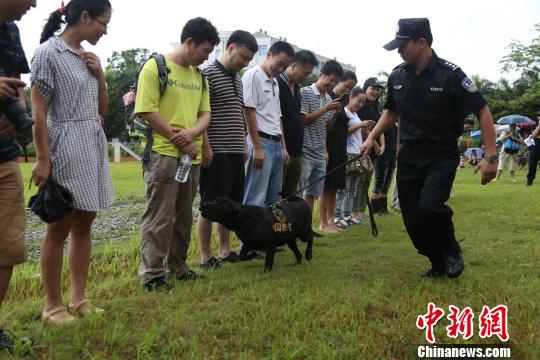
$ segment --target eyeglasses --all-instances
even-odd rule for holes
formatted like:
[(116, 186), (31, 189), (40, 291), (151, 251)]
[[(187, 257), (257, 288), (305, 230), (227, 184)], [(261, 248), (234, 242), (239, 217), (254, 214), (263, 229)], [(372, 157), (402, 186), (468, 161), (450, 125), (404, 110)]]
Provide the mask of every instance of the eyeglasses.
[(107, 32), (108, 27), (108, 23), (105, 23), (96, 18), (97, 19), (93, 19), (97, 22), (103, 26), (105, 32), (106, 30)]

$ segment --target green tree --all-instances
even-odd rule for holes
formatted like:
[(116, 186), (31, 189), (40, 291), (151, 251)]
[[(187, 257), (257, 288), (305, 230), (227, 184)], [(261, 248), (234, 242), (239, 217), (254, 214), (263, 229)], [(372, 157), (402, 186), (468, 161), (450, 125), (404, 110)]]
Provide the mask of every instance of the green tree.
[(520, 77), (512, 83), (503, 77), (496, 84), (490, 81), (477, 76), (471, 76), (474, 82), (484, 96), (488, 101), (495, 120), (510, 114), (519, 114), (528, 116), (534, 119), (536, 111), (540, 110), (540, 23), (535, 25), (536, 36), (529, 45), (525, 45), (518, 41), (512, 41), (508, 47), (509, 53), (500, 61), (503, 66), (503, 72), (516, 71), (520, 72)]
[[(535, 112), (540, 109), (540, 23), (535, 25), (536, 36), (529, 45), (525, 45), (517, 41), (512, 41), (508, 48), (510, 49), (510, 53), (504, 57), (502, 61), (504, 72), (515, 70), (522, 72), (520, 78), (514, 82), (512, 88), (513, 92), (504, 91), (499, 95), (512, 95), (514, 96), (500, 97), (501, 101), (495, 103), (504, 110), (499, 115), (506, 115), (512, 113), (520, 114), (535, 118)], [(502, 103), (506, 100), (506, 104)]]
[(522, 77), (521, 81), (530, 81), (529, 85), (539, 80), (540, 70), (540, 23), (535, 25), (535, 31), (538, 33), (536, 38), (533, 39), (531, 45), (525, 45), (518, 41), (512, 41), (508, 47), (510, 51), (509, 55), (504, 56), (501, 62), (503, 65), (503, 71), (507, 72), (512, 70), (516, 70), (522, 72)]
[(105, 75), (109, 91), (109, 103), (108, 110), (105, 117), (105, 132), (108, 139), (126, 134), (124, 119), (124, 109), (122, 100), (122, 96), (126, 93), (133, 84), (138, 72), (139, 65), (151, 56), (149, 49), (138, 48), (117, 52), (113, 52), (110, 58), (107, 59), (107, 65), (105, 69)]

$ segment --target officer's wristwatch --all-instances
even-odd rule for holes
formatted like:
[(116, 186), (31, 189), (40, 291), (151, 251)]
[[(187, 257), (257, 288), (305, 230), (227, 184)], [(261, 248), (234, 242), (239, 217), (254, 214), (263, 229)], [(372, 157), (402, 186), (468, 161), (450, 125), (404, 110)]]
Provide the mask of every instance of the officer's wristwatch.
[(498, 155), (496, 154), (492, 154), (494, 155), (487, 155), (483, 158), (491, 164), (495, 164), (496, 163), (498, 159)]

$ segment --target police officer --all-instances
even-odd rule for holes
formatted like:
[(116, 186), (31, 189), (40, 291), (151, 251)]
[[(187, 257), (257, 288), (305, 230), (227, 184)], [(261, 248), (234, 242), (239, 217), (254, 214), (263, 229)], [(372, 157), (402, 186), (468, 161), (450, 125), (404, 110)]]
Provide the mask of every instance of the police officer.
[(424, 276), (439, 277), (445, 274), (452, 278), (461, 275), (464, 265), (460, 247), (454, 236), (453, 211), (446, 205), (459, 161), (457, 139), (462, 133), (465, 117), (473, 112), (479, 119), (484, 140), (486, 157), (476, 166), (474, 173), (480, 170), (482, 174), (481, 184), (486, 184), (496, 175), (497, 157), (495, 146), (495, 135), (492, 116), (486, 102), (474, 84), (458, 66), (438, 57), (431, 47), (432, 39), (429, 20), (425, 18), (399, 19), (396, 38), (383, 47), (390, 51), (397, 48), (404, 62), (393, 70), (388, 81), (388, 94), (383, 115), (364, 143), (362, 148), (369, 154), (372, 150), (376, 139), (399, 119), (399, 134), (402, 145), (398, 157), (397, 184), (403, 219), (408, 233), (419, 253), (428, 257), (432, 266)]

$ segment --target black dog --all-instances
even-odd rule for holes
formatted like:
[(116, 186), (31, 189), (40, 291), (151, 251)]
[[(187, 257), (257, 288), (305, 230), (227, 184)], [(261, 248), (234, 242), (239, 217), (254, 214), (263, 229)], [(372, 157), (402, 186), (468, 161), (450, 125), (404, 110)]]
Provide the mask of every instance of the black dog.
[(270, 207), (264, 207), (239, 204), (227, 198), (219, 197), (216, 201), (201, 204), (202, 216), (209, 220), (220, 223), (232, 231), (234, 231), (243, 244), (240, 254), (240, 258), (245, 258), (248, 252), (252, 250), (261, 250), (266, 251), (265, 270), (272, 270), (276, 248), (285, 244), (294, 252), (297, 264), (301, 263), (302, 255), (296, 244), (296, 237), (303, 242), (307, 242), (305, 256), (308, 261), (312, 259), (313, 234), (311, 226), (312, 222), (311, 210), (303, 199), (295, 196), (286, 201)]

